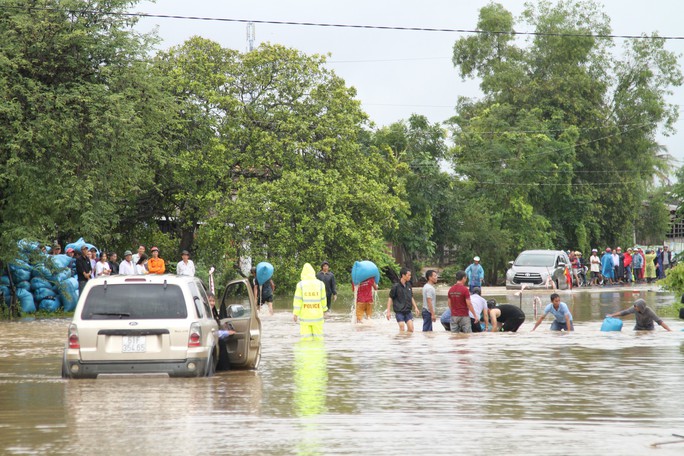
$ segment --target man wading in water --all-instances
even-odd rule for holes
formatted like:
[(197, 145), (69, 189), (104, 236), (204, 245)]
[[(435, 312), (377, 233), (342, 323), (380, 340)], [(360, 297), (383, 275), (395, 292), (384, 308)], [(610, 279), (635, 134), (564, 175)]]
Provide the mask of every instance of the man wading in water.
[(392, 286), (387, 303), (386, 319), (391, 319), (391, 309), (395, 310), (396, 319), (398, 323), (400, 331), (405, 331), (406, 327), (410, 333), (414, 331), (412, 308), (417, 315), (418, 311), (417, 306), (413, 298), (411, 285), (410, 281), (411, 277), (411, 271), (404, 267), (400, 271), (400, 281)]

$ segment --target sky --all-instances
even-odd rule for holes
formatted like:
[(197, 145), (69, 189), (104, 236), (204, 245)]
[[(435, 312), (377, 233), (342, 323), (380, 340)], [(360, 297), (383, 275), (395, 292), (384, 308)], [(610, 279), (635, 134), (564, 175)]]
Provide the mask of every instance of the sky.
[[(328, 67), (356, 89), (364, 110), (377, 127), (405, 119), (414, 113), (424, 115), (432, 122), (441, 122), (452, 116), (459, 96), (480, 98), (479, 81), (461, 79), (451, 60), (453, 44), (466, 34), (452, 32), (402, 31), (263, 24), (255, 24), (255, 44), (270, 42), (296, 48), (308, 54), (330, 54)], [(480, 8), (488, 4), (489, 0), (347, 0), (343, 1), (303, 0), (160, 0), (156, 3), (142, 1), (130, 11), (155, 14), (255, 20), (455, 29), (475, 29)], [(684, 0), (604, 0), (599, 2), (610, 19), (614, 35), (630, 35), (657, 32), (662, 36), (684, 36), (681, 20), (684, 15)], [(224, 47), (245, 51), (247, 47), (246, 24), (242, 23), (161, 18), (142, 18), (136, 28), (144, 33), (155, 30), (163, 41), (159, 47), (165, 49), (182, 43), (192, 36), (198, 35), (216, 41)], [(681, 117), (676, 126), (678, 132), (670, 137), (659, 136), (658, 140), (675, 159), (673, 166), (684, 166), (684, 111)], [(517, 17), (524, 8), (524, 0), (499, 0), (501, 4)], [(666, 45), (667, 50), (684, 55), (684, 40), (669, 40)], [(684, 88), (678, 88), (668, 100), (671, 104), (684, 105)], [(615, 42), (619, 52), (625, 41), (618, 38)], [(531, 31), (518, 24), (516, 31)]]

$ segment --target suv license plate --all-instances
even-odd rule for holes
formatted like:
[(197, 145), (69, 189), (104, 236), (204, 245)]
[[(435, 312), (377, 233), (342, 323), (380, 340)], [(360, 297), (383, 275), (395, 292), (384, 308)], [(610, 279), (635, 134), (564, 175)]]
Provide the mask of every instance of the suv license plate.
[(123, 336), (122, 341), (122, 353), (142, 353), (146, 352), (146, 336)]

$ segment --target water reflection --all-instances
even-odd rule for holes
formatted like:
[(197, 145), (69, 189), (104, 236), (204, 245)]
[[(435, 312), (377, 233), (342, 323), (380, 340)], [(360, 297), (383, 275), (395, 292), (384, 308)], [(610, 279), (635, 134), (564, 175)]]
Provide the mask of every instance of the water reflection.
[(321, 434), (316, 417), (326, 411), (326, 400), (328, 380), (327, 359), (327, 354), (324, 340), (300, 340), (294, 348), (293, 376), (295, 388), (293, 400), (293, 414), (302, 418), (300, 424), (302, 433), (300, 441), (297, 446), (297, 454), (308, 455), (321, 454), (320, 445)]

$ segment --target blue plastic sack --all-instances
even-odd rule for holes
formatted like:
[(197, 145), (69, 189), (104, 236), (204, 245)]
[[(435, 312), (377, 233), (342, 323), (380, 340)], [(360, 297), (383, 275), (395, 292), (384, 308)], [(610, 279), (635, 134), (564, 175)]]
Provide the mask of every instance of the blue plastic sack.
[(623, 325), (623, 321), (621, 319), (617, 318), (610, 317), (606, 317), (603, 321), (602, 325), (600, 330), (604, 332), (621, 331)]
[(23, 313), (35, 313), (36, 309), (35, 302), (32, 294), (27, 289), (19, 288), (16, 291), (19, 302)]
[(76, 242), (72, 243), (66, 245), (65, 250), (65, 251), (70, 248), (72, 248), (76, 251), (80, 252), (81, 248), (85, 245), (88, 249), (95, 248), (98, 256), (99, 258), (100, 251), (95, 246), (84, 241), (84, 240), (81, 236)]
[(19, 282), (26, 281), (30, 280), (31, 276), (31, 269), (29, 265), (25, 262), (20, 260), (15, 260), (15, 262), (10, 265), (10, 269), (14, 283)]
[(53, 298), (57, 295), (56, 294), (51, 288), (42, 288), (38, 289), (33, 292), (34, 300), (34, 301), (39, 302), (47, 298)]
[(55, 281), (58, 282), (63, 282), (69, 278), (72, 277), (73, 273), (72, 273), (71, 269), (67, 269), (54, 276)]
[(63, 254), (58, 254), (60, 255), (55, 255), (51, 257), (51, 260), (54, 267), (62, 269), (63, 268), (70, 268), (71, 262), (72, 262), (72, 258), (67, 255)]
[(380, 281), (380, 274), (377, 266), (371, 261), (365, 261), (356, 261), (352, 268), (352, 280), (355, 285), (358, 285), (362, 282), (374, 276), (377, 285)]
[(65, 253), (70, 247), (76, 251), (80, 251), (81, 247), (85, 244), (85, 242), (82, 237), (76, 241), (72, 243), (67, 244), (64, 249)]
[(59, 284), (58, 293), (60, 302), (61, 302), (65, 312), (72, 312), (75, 308), (79, 297), (78, 282), (75, 277), (72, 277)]
[(40, 277), (35, 277), (30, 280), (30, 290), (35, 291), (42, 288), (46, 288), (51, 289), (52, 287), (52, 283), (44, 278)]
[(0, 279), (0, 285), (7, 286), (11, 285), (10, 284), (10, 280), (8, 276), (1, 276)]
[(259, 262), (256, 267), (256, 277), (259, 284), (263, 284), (270, 280), (273, 274), (274, 269), (272, 265), (268, 262)]
[(29, 281), (20, 281), (22, 282), (15, 283), (15, 288), (20, 289), (24, 289), (28, 291), (29, 291), (31, 287)]
[(54, 312), (58, 310), (61, 304), (59, 299), (55, 297), (51, 297), (53, 298), (48, 298), (41, 300), (37, 309), (49, 312)]

